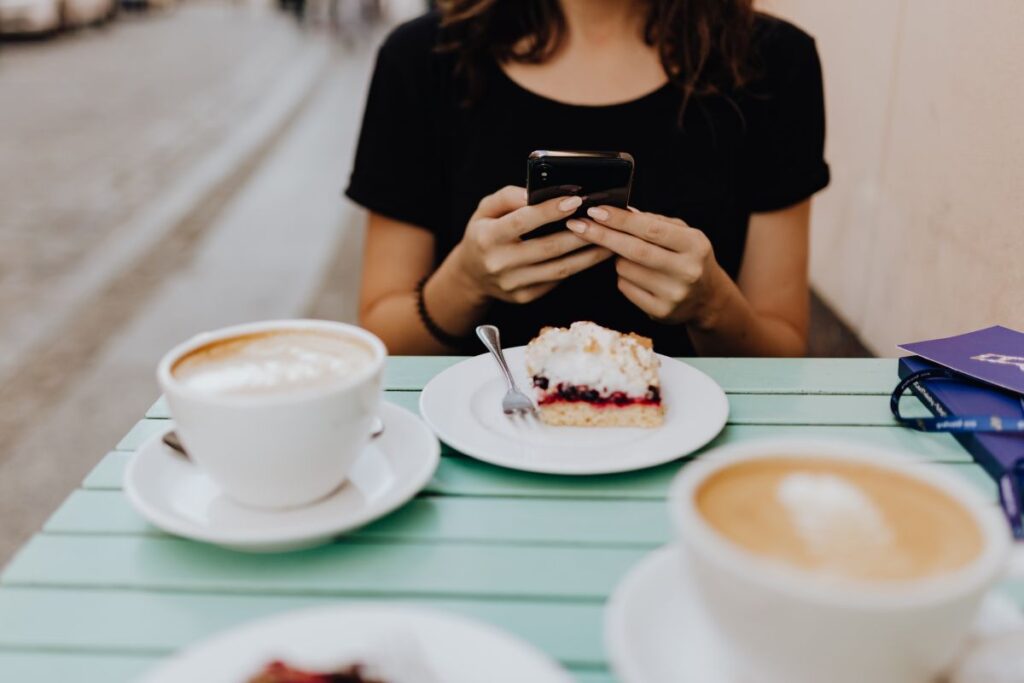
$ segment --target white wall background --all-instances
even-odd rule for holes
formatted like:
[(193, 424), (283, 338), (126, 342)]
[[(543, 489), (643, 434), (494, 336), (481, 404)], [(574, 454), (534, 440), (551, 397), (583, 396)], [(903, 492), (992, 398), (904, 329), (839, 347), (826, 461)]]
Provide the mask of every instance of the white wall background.
[(951, 334), (997, 323), (1024, 330), (1024, 0), (848, 0), (763, 0), (761, 8), (792, 20), (816, 37), (825, 72), (828, 124), (827, 157), (833, 170), (833, 185), (816, 199), (813, 214), (812, 278), (817, 290), (878, 355), (896, 355), (895, 343)]

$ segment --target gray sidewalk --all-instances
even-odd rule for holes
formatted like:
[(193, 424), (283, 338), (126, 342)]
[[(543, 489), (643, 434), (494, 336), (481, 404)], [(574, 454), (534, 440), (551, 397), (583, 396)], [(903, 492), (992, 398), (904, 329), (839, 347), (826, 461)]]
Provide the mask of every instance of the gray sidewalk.
[[(64, 273), (76, 272), (95, 287), (69, 287), (62, 316), (52, 289), (36, 292), (40, 317), (20, 348), (2, 335), (7, 370), (0, 397), (0, 553), (1, 565), (143, 412), (158, 392), (152, 371), (162, 351), (197, 331), (244, 320), (307, 315), (315, 301), (337, 302), (328, 313), (337, 318), (352, 316), (362, 223), (339, 195), (350, 161), (370, 65), (371, 50), (344, 51), (314, 35), (299, 35), (284, 16), (263, 15), (293, 48), (273, 53), (282, 62), (266, 72), (245, 107), (232, 100), (234, 122), (187, 164), (183, 164), (165, 191), (151, 194), (141, 207), (86, 248)], [(351, 295), (341, 300), (321, 294), (322, 284), (340, 252), (350, 254), (349, 267), (332, 274), (332, 284), (344, 286)], [(0, 310), (13, 319), (18, 309)]]

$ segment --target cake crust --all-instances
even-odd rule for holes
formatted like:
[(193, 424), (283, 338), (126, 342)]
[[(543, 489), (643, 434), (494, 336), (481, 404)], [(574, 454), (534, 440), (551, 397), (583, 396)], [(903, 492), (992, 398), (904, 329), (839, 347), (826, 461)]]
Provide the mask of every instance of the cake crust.
[(546, 424), (558, 426), (607, 427), (634, 427), (649, 428), (661, 426), (664, 421), (664, 409), (663, 405), (645, 404), (635, 404), (624, 406), (598, 406), (582, 401), (550, 403), (540, 406), (540, 420)]

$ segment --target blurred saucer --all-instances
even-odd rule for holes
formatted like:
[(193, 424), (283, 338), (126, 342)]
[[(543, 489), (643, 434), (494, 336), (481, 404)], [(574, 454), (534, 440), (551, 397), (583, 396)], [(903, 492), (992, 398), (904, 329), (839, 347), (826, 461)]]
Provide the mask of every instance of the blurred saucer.
[[(677, 547), (669, 545), (652, 552), (635, 565), (616, 587), (606, 607), (604, 619), (605, 647), (613, 670), (624, 683), (662, 683), (669, 681), (704, 683), (737, 683), (726, 648), (705, 613), (688, 574), (689, 568), (682, 551)], [(993, 590), (983, 601), (967, 642), (968, 660), (997, 634), (1018, 634), (1022, 621), (1021, 612), (1009, 597)], [(981, 683), (981, 678), (954, 678), (955, 683)]]
[(307, 506), (282, 510), (261, 510), (240, 505), (224, 496), (219, 489), (197, 466), (162, 442), (163, 435), (175, 426), (170, 420), (167, 429), (155, 435), (139, 448), (125, 471), (124, 489), (134, 508), (152, 524), (172, 534), (237, 550), (252, 552), (280, 552), (319, 545), (388, 514), (415, 496), (430, 480), (439, 462), (439, 443), (425, 424), (409, 410), (382, 402), (379, 415), (385, 426), (384, 433), (369, 444), (354, 465), (347, 481), (332, 494)]
[(666, 681), (692, 681), (702, 683), (734, 683), (728, 664), (728, 655), (702, 610), (688, 577), (686, 564), (681, 550), (673, 546), (666, 546), (649, 554), (630, 570), (614, 590), (605, 610), (605, 645), (612, 669), (624, 683), (662, 683)]

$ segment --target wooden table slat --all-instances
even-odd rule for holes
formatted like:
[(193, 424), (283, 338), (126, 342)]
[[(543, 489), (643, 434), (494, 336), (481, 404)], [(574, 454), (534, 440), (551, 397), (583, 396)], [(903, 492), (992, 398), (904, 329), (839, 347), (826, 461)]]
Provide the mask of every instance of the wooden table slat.
[(86, 476), (81, 485), (81, 489), (98, 489), (117, 490), (122, 489), (124, 470), (133, 455), (133, 451), (109, 451)]
[[(671, 533), (663, 499), (675, 468), (659, 468), (660, 486), (647, 499), (603, 498), (575, 500), (571, 497), (533, 496), (494, 498), (481, 496), (423, 496), (385, 518), (353, 534), (354, 538), (402, 541), (410, 540), (496, 543), (556, 543), (579, 545), (654, 547), (670, 540)], [(44, 532), (54, 534), (166, 535), (144, 521), (132, 508), (120, 491), (109, 489), (77, 490), (62, 504), (45, 525)], [(991, 501), (996, 502), (996, 489), (990, 478), (974, 465), (960, 464), (943, 467), (975, 484)], [(450, 459), (447, 463), (460, 466), (468, 464)], [(494, 486), (487, 488), (490, 496), (494, 496)]]
[(423, 543), (382, 543), (348, 540), (306, 551), (269, 555), (239, 553), (173, 537), (38, 535), (27, 543), (8, 566), (3, 577), (4, 585), (140, 589), (144, 590), (325, 595), (432, 595), (476, 597), (558, 599), (603, 601), (617, 580), (649, 549), (578, 546), (499, 545)]
[[(296, 609), (348, 603), (386, 602), (381, 598), (259, 594), (249, 595), (177, 593), (160, 591), (22, 588), (5, 586), (0, 589), (0, 649), (72, 648), (82, 650), (165, 655), (213, 634), (248, 621)], [(583, 667), (603, 667), (602, 605), (594, 603), (432, 598), (390, 600), (395, 602), (433, 608), (480, 619), (523, 637), (563, 663)]]
[(122, 451), (134, 451), (153, 435), (160, 432), (168, 426), (166, 420), (154, 419), (143, 419), (135, 424), (116, 445), (115, 450)]
[[(352, 538), (396, 541), (559, 544), (641, 547), (654, 548), (667, 542), (671, 535), (664, 502), (659, 500), (577, 500), (530, 498), (525, 499), (427, 496), (413, 501), (401, 509), (353, 534)], [(167, 536), (138, 516), (120, 491), (78, 491), (73, 493), (47, 522), (44, 531), (51, 534), (90, 534)]]
[(101, 683), (136, 680), (159, 661), (157, 656), (112, 655), (74, 652), (33, 651), (0, 651), (0, 670), (4, 680), (13, 683), (64, 683), (81, 681)]
[[(672, 477), (677, 473), (683, 462), (678, 460), (660, 467), (622, 474), (588, 477), (568, 477), (541, 475), (500, 468), (446, 451), (438, 470), (426, 491), (434, 494), (542, 497), (637, 499), (662, 498)], [(729, 425), (709, 447), (713, 447), (747, 440), (796, 436), (829, 440), (853, 441), (903, 450), (933, 462), (969, 464), (973, 461), (952, 436), (945, 434), (922, 434), (899, 427), (836, 427), (824, 426), (795, 428), (790, 426), (762, 425)], [(87, 477), (83, 487), (92, 489), (119, 489), (129, 452), (118, 451), (108, 454)], [(135, 426), (121, 445), (133, 447), (166, 424), (159, 420), (144, 420)], [(991, 483), (984, 477), (987, 491)]]

